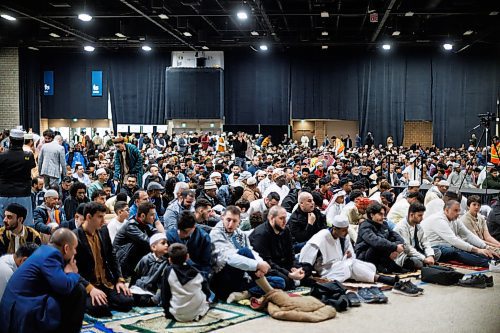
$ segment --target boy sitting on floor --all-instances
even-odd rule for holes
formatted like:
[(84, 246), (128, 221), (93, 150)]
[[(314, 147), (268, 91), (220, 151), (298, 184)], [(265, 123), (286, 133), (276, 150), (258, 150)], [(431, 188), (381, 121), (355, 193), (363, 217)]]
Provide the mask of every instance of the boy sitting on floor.
[(135, 269), (130, 284), (131, 286), (130, 291), (132, 292), (136, 306), (156, 306), (160, 304), (160, 288), (161, 276), (167, 264), (166, 255), (168, 251), (168, 246), (165, 233), (155, 233), (150, 239), (151, 253), (147, 254), (140, 260)]
[(163, 273), (161, 291), (162, 304), (166, 318), (173, 318), (179, 322), (196, 321), (205, 315), (209, 309), (208, 299), (210, 295), (208, 284), (199, 271), (187, 263), (189, 256), (187, 248), (184, 244), (174, 243), (168, 249), (168, 260), (170, 264)]

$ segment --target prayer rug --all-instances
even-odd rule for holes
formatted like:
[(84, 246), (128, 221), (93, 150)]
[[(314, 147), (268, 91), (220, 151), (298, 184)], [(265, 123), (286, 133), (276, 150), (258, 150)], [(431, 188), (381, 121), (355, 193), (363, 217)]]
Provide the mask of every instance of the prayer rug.
[(112, 311), (113, 316), (111, 317), (96, 318), (86, 314), (84, 318), (86, 322), (93, 323), (99, 323), (103, 324), (117, 321), (131, 318), (156, 313), (163, 312), (163, 308), (159, 307), (135, 307), (129, 312), (122, 312)]
[(468, 270), (477, 271), (487, 271), (488, 269), (487, 267), (471, 266), (466, 265), (456, 261), (450, 261), (446, 263), (439, 262), (439, 265), (442, 266), (455, 268)]
[(248, 307), (239, 305), (218, 303), (215, 307), (210, 309), (206, 315), (200, 320), (196, 322), (189, 322), (185, 323), (167, 319), (163, 316), (145, 320), (141, 320), (132, 324), (121, 324), (124, 329), (136, 332), (149, 333), (200, 333), (213, 331), (225, 327), (261, 317), (267, 316), (266, 313), (254, 311)]
[(85, 321), (84, 321), (82, 325), (82, 327), (80, 333), (113, 333), (113, 330), (105, 327), (103, 324), (99, 323), (89, 323)]

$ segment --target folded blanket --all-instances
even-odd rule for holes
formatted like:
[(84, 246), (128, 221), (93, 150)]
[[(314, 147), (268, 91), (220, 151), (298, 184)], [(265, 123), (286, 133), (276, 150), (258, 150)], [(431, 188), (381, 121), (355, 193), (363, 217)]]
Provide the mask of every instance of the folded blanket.
[(325, 305), (320, 301), (312, 296), (290, 297), (287, 293), (280, 290), (272, 290), (264, 296), (264, 301), (260, 304), (260, 308), (263, 309), (267, 306), (267, 311), (273, 318), (281, 320), (303, 322), (318, 322), (330, 319), (335, 317), (336, 311), (333, 307)]

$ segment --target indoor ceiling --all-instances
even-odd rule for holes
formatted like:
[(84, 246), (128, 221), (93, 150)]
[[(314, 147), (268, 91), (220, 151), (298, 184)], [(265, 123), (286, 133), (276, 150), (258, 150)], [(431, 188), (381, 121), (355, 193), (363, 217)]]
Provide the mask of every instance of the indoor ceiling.
[[(13, 1), (0, 1), (0, 14), (9, 15), (17, 20), (0, 19), (0, 46), (13, 46), (43, 48), (80, 48), (85, 45), (109, 49), (138, 48), (146, 44), (154, 48), (199, 50), (203, 49), (218, 50), (239, 47), (255, 47), (264, 42), (277, 49), (313, 47), (320, 48), (347, 46), (373, 48), (387, 42), (398, 47), (409, 46), (439, 46), (446, 42), (451, 43), (455, 52), (484, 47), (497, 49), (500, 44), (500, 0), (253, 0), (244, 1), (210, 0), (51, 0), (47, 1), (17, 0)], [(77, 18), (82, 12), (92, 16), (91, 20), (86, 22)], [(244, 20), (238, 18), (238, 11), (246, 11), (248, 19)]]

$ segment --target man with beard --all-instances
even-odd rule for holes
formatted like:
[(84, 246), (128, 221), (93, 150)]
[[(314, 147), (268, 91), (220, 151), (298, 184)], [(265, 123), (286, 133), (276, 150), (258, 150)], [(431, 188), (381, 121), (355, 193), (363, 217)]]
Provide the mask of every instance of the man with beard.
[(114, 159), (115, 168), (114, 179), (116, 183), (122, 183), (126, 175), (132, 174), (136, 175), (136, 179), (138, 184), (142, 184), (143, 164), (143, 158), (138, 148), (132, 144), (128, 143), (124, 143), (124, 139), (120, 137), (113, 139), (113, 142), (116, 148), (116, 151)]
[(127, 196), (131, 198), (136, 191), (139, 190), (139, 186), (137, 184), (137, 176), (131, 174), (127, 176), (127, 178), (126, 182), (119, 192), (127, 194)]
[(127, 312), (131, 310), (133, 303), (133, 299), (129, 290), (126, 285), (121, 273), (113, 248), (110, 238), (108, 229), (105, 225), (104, 216), (106, 212), (106, 206), (93, 202), (86, 205), (84, 211), (85, 220), (81, 226), (74, 231), (78, 239), (78, 245), (75, 257), (80, 274), (85, 279), (84, 285), (88, 295), (86, 303), (86, 312), (95, 317), (108, 317), (112, 315), (110, 310), (115, 310), (123, 312)]
[(68, 218), (72, 218), (75, 214), (76, 210), (79, 205), (83, 203), (87, 203), (90, 201), (86, 194), (86, 187), (84, 183), (76, 182), (71, 186), (70, 191), (70, 196), (65, 200), (63, 205), (65, 214)]
[(273, 181), (263, 194), (263, 197), (266, 197), (269, 193), (274, 192), (278, 193), (278, 194), (280, 198), (279, 202), (280, 204), (283, 200), (288, 194), (290, 190), (286, 184), (286, 177), (283, 170), (281, 168), (277, 168), (273, 170), (272, 177)]
[(41, 245), (41, 238), (39, 233), (34, 229), (23, 224), (27, 215), (27, 209), (24, 207), (16, 203), (12, 203), (7, 206), (4, 213), (5, 216), (3, 221), (4, 226), (0, 228), (0, 255), (8, 254), (12, 254), (16, 252), (20, 246), (24, 245), (27, 243), (33, 243)]
[(269, 275), (278, 276), (284, 279), (286, 291), (295, 288), (304, 277), (304, 271), (300, 268), (296, 267), (294, 260), (293, 239), (290, 231), (286, 226), (287, 211), (282, 207), (278, 206), (272, 206), (269, 210), (267, 221), (255, 228), (249, 238), (254, 250), (258, 252), (262, 259), (269, 263), (271, 267)]
[(179, 198), (168, 206), (165, 212), (163, 220), (164, 222), (165, 230), (177, 229), (177, 225), (180, 214), (182, 211), (186, 210), (194, 212), (195, 192), (188, 189), (186, 189), (181, 191)]
[(326, 217), (316, 207), (311, 193), (305, 192), (301, 192), (298, 197), (298, 202), (299, 206), (291, 215), (288, 221), (290, 230), (294, 239), (295, 252), (299, 252), (302, 247), (315, 233), (327, 227), (326, 222)]

